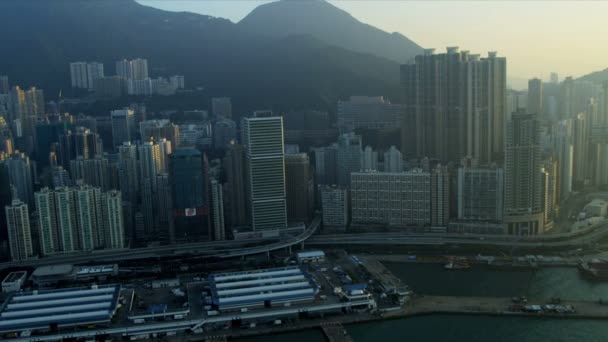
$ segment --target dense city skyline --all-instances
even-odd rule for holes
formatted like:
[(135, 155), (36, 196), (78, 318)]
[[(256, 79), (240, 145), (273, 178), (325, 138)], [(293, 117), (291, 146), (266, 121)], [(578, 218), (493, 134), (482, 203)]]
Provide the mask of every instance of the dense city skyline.
[[(363, 22), (390, 32), (399, 32), (424, 47), (442, 49), (446, 46), (458, 46), (480, 52), (495, 51), (509, 58), (509, 84), (518, 89), (525, 88), (527, 79), (537, 77), (548, 80), (551, 72), (557, 72), (561, 75), (579, 77), (591, 72), (608, 68), (604, 56), (608, 54), (608, 47), (595, 39), (607, 33), (603, 13), (608, 12), (608, 3), (595, 1), (559, 2), (535, 1), (518, 2), (500, 1), (485, 2), (481, 1), (354, 1), (331, 0), (330, 3), (346, 11)], [(186, 11), (226, 18), (237, 23), (259, 5), (274, 2), (261, 0), (243, 1), (137, 0), (139, 3), (171, 11)], [(585, 56), (585, 63), (578, 62), (579, 56)]]

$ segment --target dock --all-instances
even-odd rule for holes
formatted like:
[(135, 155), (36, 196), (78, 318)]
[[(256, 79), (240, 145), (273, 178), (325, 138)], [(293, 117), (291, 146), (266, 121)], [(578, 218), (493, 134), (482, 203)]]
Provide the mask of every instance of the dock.
[(511, 309), (514, 304), (511, 298), (499, 297), (467, 297), (445, 296), (424, 296), (414, 298), (405, 306), (398, 310), (388, 312), (383, 314), (384, 318), (406, 317), (411, 316), (433, 314), (461, 314), (505, 316), (524, 316), (566, 318), (603, 319), (608, 319), (608, 305), (590, 301), (561, 300), (559, 306), (569, 306), (573, 307), (575, 311), (570, 313), (561, 313), (553, 311), (549, 311), (544, 308), (549, 304), (546, 300), (536, 300), (532, 299), (528, 301), (528, 305), (536, 305), (540, 306), (544, 309), (538, 312), (514, 311)]
[(323, 332), (328, 342), (353, 342), (352, 338), (345, 329), (340, 322), (330, 322), (332, 323), (322, 324), (321, 327)]
[(358, 258), (363, 262), (361, 264), (370, 275), (373, 278), (378, 280), (382, 285), (387, 292), (393, 292), (401, 287), (401, 280), (397, 277), (387, 268), (381, 263), (379, 259), (368, 257), (370, 256), (363, 256)]

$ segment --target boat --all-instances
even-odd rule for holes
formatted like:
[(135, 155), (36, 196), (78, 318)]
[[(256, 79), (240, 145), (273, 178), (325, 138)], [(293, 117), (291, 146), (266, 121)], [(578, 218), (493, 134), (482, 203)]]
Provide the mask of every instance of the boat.
[(469, 262), (466, 257), (458, 258), (451, 257), (448, 259), (448, 263), (444, 265), (444, 269), (449, 270), (463, 270), (468, 269), (471, 267)]
[(578, 268), (581, 273), (582, 274), (592, 279), (599, 280), (608, 280), (608, 259), (593, 259), (589, 261), (579, 263)]

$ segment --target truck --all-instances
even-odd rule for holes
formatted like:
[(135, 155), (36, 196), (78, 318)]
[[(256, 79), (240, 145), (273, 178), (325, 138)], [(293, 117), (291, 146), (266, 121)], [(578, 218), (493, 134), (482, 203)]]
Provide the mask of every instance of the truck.
[(133, 322), (135, 324), (141, 324), (145, 323), (145, 319), (134, 319)]
[(208, 312), (207, 310), (207, 315), (210, 316), (214, 316), (219, 314), (220, 313), (216, 310), (209, 310)]
[(274, 325), (281, 325), (282, 324), (282, 320), (275, 320), (274, 323)]

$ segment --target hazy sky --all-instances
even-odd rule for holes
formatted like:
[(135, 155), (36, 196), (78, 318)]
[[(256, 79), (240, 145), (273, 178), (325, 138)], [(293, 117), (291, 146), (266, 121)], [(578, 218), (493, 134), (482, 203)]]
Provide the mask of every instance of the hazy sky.
[[(442, 52), (446, 46), (458, 46), (462, 49), (485, 55), (487, 51), (497, 50), (499, 55), (508, 57), (508, 71), (510, 79), (538, 77), (547, 78), (551, 71), (558, 71), (562, 80), (565, 75), (579, 76), (590, 72), (608, 68), (608, 1), (442, 1), (330, 0), (332, 4), (347, 11), (359, 20), (390, 32), (398, 31), (424, 47), (432, 47)], [(138, 0), (140, 3), (172, 11), (187, 11), (227, 18), (236, 23), (258, 5), (269, 1), (247, 0)]]

